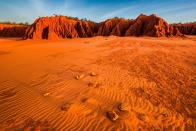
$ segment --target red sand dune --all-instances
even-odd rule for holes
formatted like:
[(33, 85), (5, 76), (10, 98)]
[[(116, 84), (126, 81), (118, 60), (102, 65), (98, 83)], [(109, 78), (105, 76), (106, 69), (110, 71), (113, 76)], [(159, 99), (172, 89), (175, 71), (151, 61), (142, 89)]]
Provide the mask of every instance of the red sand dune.
[(14, 24), (0, 24), (0, 37), (23, 37), (27, 28), (27, 26)]
[(192, 23), (188, 24), (174, 24), (173, 26), (177, 28), (178, 28), (178, 29), (182, 34), (189, 35), (196, 35), (196, 23)]
[(165, 21), (161, 18), (155, 15), (146, 16), (146, 15), (141, 14), (137, 19), (133, 20), (118, 18), (109, 19), (105, 21), (100, 23), (96, 23), (92, 22), (73, 19), (64, 16), (60, 16), (46, 17), (39, 18), (28, 28), (24, 37), (24, 39), (51, 39), (72, 38), (76, 38), (80, 37), (80, 38), (96, 36), (108, 36), (112, 35), (119, 36), (150, 36), (154, 37), (171, 36), (180, 36), (182, 35), (178, 30), (177, 28), (171, 26)]

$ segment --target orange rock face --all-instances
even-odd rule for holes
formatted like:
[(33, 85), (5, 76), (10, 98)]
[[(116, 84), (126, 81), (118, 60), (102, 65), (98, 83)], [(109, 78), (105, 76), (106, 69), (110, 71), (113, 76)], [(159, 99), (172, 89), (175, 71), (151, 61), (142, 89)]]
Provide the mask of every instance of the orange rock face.
[(105, 21), (100, 23), (96, 23), (92, 22), (68, 18), (63, 16), (43, 17), (36, 20), (27, 30), (25, 34), (24, 39), (56, 39), (71, 38), (75, 38), (80, 37), (80, 38), (96, 36), (108, 36), (112, 35), (119, 36), (146, 36), (159, 37), (180, 36), (181, 34), (178, 30), (177, 28), (171, 26), (161, 18), (155, 15), (145, 16), (147, 15), (140, 15), (137, 19), (133, 20), (118, 18), (109, 19)]
[(0, 24), (0, 37), (23, 37), (25, 34), (25, 32), (27, 28), (27, 26), (21, 25), (7, 24)]
[(129, 28), (126, 33), (126, 36), (153, 36), (157, 37), (166, 36), (170, 36), (173, 34), (170, 31), (169, 26), (164, 20), (154, 15), (147, 16), (142, 14), (141, 15), (137, 17), (137, 18), (134, 22)]
[(133, 22), (132, 20), (128, 20), (120, 18), (112, 18), (114, 19), (109, 19), (103, 22), (99, 23), (98, 28), (98, 33), (97, 31), (96, 35), (101, 36), (107, 36), (111, 35), (120, 36), (125, 36), (125, 34), (127, 30)]
[(24, 37), (24, 39), (60, 39), (65, 38), (90, 37), (94, 35), (94, 31), (93, 31), (95, 27), (95, 23), (91, 22), (82, 21), (71, 19), (61, 16), (56, 16), (58, 17), (45, 17), (37, 19), (32, 25), (28, 28)]
[(172, 25), (179, 30), (182, 34), (187, 35), (196, 35), (196, 23), (193, 23), (189, 24), (178, 24)]

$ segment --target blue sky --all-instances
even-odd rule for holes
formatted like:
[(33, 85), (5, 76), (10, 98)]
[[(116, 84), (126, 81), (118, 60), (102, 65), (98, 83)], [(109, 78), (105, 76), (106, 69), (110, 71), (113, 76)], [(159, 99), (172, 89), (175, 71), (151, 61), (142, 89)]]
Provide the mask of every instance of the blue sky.
[(136, 18), (139, 14), (143, 13), (148, 15), (154, 13), (165, 19), (168, 23), (181, 22), (185, 22), (196, 21), (196, 0), (0, 0), (0, 21), (24, 22), (32, 23), (37, 17), (42, 16), (50, 16), (54, 14), (58, 14), (77, 17), (82, 18), (86, 18), (98, 22), (102, 21), (108, 18), (111, 18), (116, 16), (118, 17), (131, 18), (129, 19)]

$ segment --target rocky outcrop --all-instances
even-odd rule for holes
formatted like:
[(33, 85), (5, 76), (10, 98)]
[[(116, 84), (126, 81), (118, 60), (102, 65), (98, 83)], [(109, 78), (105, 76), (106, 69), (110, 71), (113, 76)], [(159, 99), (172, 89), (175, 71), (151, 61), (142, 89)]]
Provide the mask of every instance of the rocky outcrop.
[(172, 27), (170, 27), (168, 23), (161, 18), (153, 14), (153, 15), (148, 16), (141, 14), (142, 15), (138, 16), (136, 20), (134, 20), (133, 24), (130, 26), (125, 35), (128, 36), (145, 36), (160, 37), (167, 36), (165, 37), (172, 36), (176, 36), (181, 35), (180, 32), (177, 31), (175, 32)]
[(189, 24), (177, 24), (171, 25), (174, 27), (178, 29), (182, 34), (187, 35), (196, 35), (196, 23), (191, 23)]
[(130, 20), (122, 19), (115, 18), (107, 20), (106, 21), (99, 24), (98, 29), (98, 33), (95, 35), (100, 35), (107, 36), (111, 35), (120, 36), (147, 36), (158, 37), (167, 36), (165, 37), (174, 36), (180, 36), (181, 34), (178, 30), (177, 28), (172, 27), (165, 21), (161, 18), (155, 15), (153, 15), (147, 16), (142, 14), (139, 16), (134, 20)]
[(71, 38), (75, 38), (79, 37), (83, 38), (86, 37), (90, 37), (94, 35), (94, 30), (96, 26), (96, 24), (92, 22), (83, 21), (79, 20), (70, 19), (66, 17), (61, 16), (57, 16), (55, 17), (43, 17), (38, 19), (28, 28), (24, 37), (24, 39), (54, 39)]
[(64, 16), (60, 16), (46, 17), (38, 18), (27, 30), (25, 34), (24, 39), (56, 39), (71, 38), (75, 38), (80, 37), (80, 38), (96, 36), (108, 36), (112, 35), (119, 36), (143, 36), (160, 37), (179, 36), (183, 35), (178, 31), (178, 28), (171, 26), (165, 21), (161, 18), (155, 15), (146, 16), (146, 15), (141, 14), (137, 19), (133, 20), (118, 18), (109, 19), (103, 22), (99, 23), (92, 22), (88, 21), (69, 18)]
[(103, 36), (115, 35), (116, 36), (125, 36), (125, 34), (130, 25), (132, 24), (132, 20), (128, 20), (120, 18), (112, 18), (114, 19), (109, 19), (105, 21), (98, 24), (98, 33), (97, 31), (96, 35)]
[(9, 24), (0, 24), (0, 37), (23, 37), (25, 34), (25, 32), (27, 28), (28, 27), (23, 25)]

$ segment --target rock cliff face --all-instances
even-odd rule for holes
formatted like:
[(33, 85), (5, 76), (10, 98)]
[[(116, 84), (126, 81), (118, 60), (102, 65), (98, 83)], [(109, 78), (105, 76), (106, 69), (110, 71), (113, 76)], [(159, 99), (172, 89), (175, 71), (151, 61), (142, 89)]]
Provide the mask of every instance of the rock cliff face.
[(147, 15), (140, 14), (142, 15), (138, 16), (136, 20), (134, 20), (133, 24), (129, 27), (125, 35), (128, 36), (147, 36), (158, 37), (167, 36), (165, 37), (172, 36), (177, 36), (181, 34), (178, 32), (174, 32), (172, 27), (170, 27), (168, 23), (161, 18), (155, 15), (145, 16)]
[(56, 39), (71, 38), (75, 38), (80, 37), (80, 38), (96, 36), (108, 36), (112, 35), (119, 36), (144, 36), (161, 37), (178, 36), (182, 35), (178, 30), (178, 28), (170, 26), (170, 25), (161, 18), (155, 15), (152, 15), (148, 16), (141, 14), (137, 19), (133, 20), (118, 18), (109, 19), (105, 21), (100, 23), (96, 23), (92, 22), (68, 18), (63, 16), (47, 17), (43, 17), (36, 20), (27, 30), (24, 36), (24, 39)]
[(0, 37), (23, 37), (25, 34), (25, 32), (27, 28), (27, 26), (21, 25), (7, 24), (0, 24)]
[(133, 21), (132, 20), (128, 20), (120, 18), (112, 18), (114, 19), (109, 19), (105, 21), (98, 24), (98, 33), (97, 31), (96, 35), (103, 36), (115, 35), (116, 36), (125, 36), (125, 34), (128, 28), (129, 28)]
[(188, 24), (174, 24), (173, 27), (177, 28), (182, 34), (187, 35), (196, 35), (196, 23), (192, 23)]
[(92, 22), (82, 21), (72, 19), (68, 19), (68, 18), (61, 16), (57, 16), (59, 17), (44, 17), (37, 19), (26, 31), (26, 35), (25, 33), (24, 39), (60, 39), (65, 38), (90, 37), (94, 35), (94, 30), (96, 26), (96, 24)]

